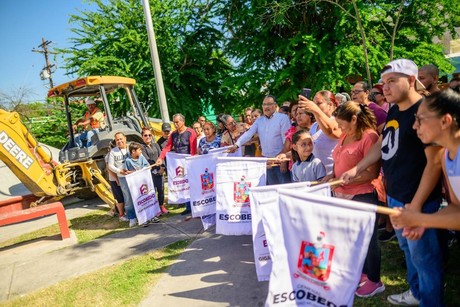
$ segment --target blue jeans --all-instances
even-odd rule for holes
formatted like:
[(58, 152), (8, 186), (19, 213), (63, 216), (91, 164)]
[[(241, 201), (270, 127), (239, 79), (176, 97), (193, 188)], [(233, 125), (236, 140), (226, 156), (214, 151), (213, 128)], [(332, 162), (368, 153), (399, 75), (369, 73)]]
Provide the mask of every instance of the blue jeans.
[[(405, 255), (407, 270), (407, 277), (410, 288), (414, 297), (420, 301), (420, 306), (444, 306), (443, 297), (443, 288), (444, 284), (443, 277), (442, 256), (440, 248), (436, 229), (425, 229), (423, 236), (418, 240), (409, 240), (402, 236), (402, 230), (395, 230), (399, 244)], [(422, 209), (423, 213), (435, 213), (439, 208), (441, 202), (436, 200), (425, 203)], [(390, 208), (399, 207), (403, 207), (405, 204), (388, 196), (388, 205)]]
[(124, 208), (128, 219), (132, 219), (136, 218), (136, 215), (133, 203), (129, 189), (127, 182), (125, 177), (119, 177), (120, 185), (123, 194), (124, 202)]
[(81, 140), (86, 140), (86, 147), (90, 147), (91, 145), (91, 138), (94, 134), (99, 132), (99, 129), (92, 129), (94, 130), (85, 131), (75, 137), (75, 145), (81, 148), (83, 147), (83, 141)]
[(267, 185), (275, 185), (279, 184), (290, 183), (291, 181), (291, 177), (290, 172), (289, 170), (284, 173), (281, 172), (279, 166), (274, 166), (274, 167), (267, 169)]

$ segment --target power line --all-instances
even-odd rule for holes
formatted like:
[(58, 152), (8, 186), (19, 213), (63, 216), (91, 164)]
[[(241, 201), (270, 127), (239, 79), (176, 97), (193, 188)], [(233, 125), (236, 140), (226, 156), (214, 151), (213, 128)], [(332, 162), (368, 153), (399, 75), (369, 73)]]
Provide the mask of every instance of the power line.
[(55, 72), (51, 70), (54, 68), (55, 70), (56, 66), (55, 64), (51, 64), (48, 57), (49, 54), (57, 54), (57, 52), (48, 51), (48, 50), (47, 46), (52, 43), (52, 41), (48, 41), (43, 38), (42, 39), (42, 44), (41, 44), (37, 47), (42, 49), (32, 49), (32, 52), (36, 52), (44, 54), (46, 63), (46, 65), (42, 70), (40, 74), (42, 80), (47, 79), (49, 79), (50, 87), (50, 88), (54, 88), (52, 77), (52, 73)]

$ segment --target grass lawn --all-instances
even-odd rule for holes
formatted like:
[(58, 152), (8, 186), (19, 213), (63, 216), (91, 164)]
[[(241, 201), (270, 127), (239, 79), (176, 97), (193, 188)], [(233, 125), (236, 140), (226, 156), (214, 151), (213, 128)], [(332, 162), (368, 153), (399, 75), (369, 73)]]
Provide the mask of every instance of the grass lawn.
[(27, 306), (137, 306), (148, 293), (153, 286), (161, 277), (163, 273), (184, 250), (190, 242), (189, 240), (184, 240), (172, 244), (162, 249), (140, 256), (132, 258), (120, 264), (114, 265), (79, 277), (66, 280), (55, 285), (32, 293), (22, 297), (1, 303), (0, 306), (16, 306), (20, 307)]
[[(408, 285), (406, 279), (406, 274), (404, 253), (400, 250), (396, 239), (389, 242), (381, 243), (382, 256), (381, 271), (382, 280), (386, 288), (384, 292), (370, 298), (361, 298), (355, 297), (354, 306), (360, 306), (364, 307), (371, 306), (395, 306), (388, 303), (386, 299), (388, 295), (393, 294), (400, 293), (408, 290)], [(447, 306), (459, 306), (460, 298), (460, 289), (458, 286), (460, 282), (460, 253), (460, 248), (458, 244), (454, 244), (449, 250), (449, 259), (446, 271), (445, 282), (446, 280), (445, 295), (445, 302)]]
[[(100, 210), (95, 210), (83, 216), (69, 220), (69, 228), (74, 231), (78, 241), (80, 244), (88, 242), (101, 237), (128, 229), (128, 222), (121, 222), (117, 219), (107, 215), (108, 210), (98, 209)], [(60, 235), (60, 231), (58, 223), (17, 237), (6, 241), (0, 242), (0, 249), (17, 244), (24, 244), (42, 238)], [(184, 209), (171, 206), (168, 209), (170, 213), (162, 218), (165, 218), (179, 214)]]
[[(160, 250), (141, 256), (133, 258), (120, 264), (105, 268), (93, 273), (67, 280), (51, 287), (35, 292), (20, 298), (2, 303), (0, 305), (11, 306), (135, 306), (141, 301), (167, 268), (183, 251), (190, 241), (180, 241)], [(404, 255), (399, 248), (397, 241), (381, 243), (382, 253), (382, 279), (386, 287), (384, 292), (371, 298), (362, 299), (356, 297), (354, 306), (393, 306), (385, 300), (388, 295), (402, 292), (408, 289), (406, 278)], [(127, 229), (128, 223), (119, 221), (107, 215), (105, 210), (98, 210), (70, 221), (70, 226), (75, 232), (80, 243), (84, 243), (109, 234)], [(458, 306), (460, 301), (460, 260), (460, 249), (458, 244), (454, 244), (449, 250), (450, 256), (446, 271), (445, 301), (447, 306)], [(45, 236), (50, 236), (60, 234), (57, 224), (3, 243), (0, 248), (30, 241)], [(178, 214), (184, 209), (170, 206), (170, 216)]]

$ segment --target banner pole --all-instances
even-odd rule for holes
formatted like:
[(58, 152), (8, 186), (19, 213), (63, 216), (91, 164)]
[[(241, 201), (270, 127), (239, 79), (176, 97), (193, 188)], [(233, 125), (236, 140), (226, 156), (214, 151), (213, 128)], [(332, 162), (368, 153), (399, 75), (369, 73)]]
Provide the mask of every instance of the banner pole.
[(390, 215), (395, 214), (399, 211), (398, 210), (382, 206), (378, 206), (377, 204), (377, 208), (376, 212), (380, 214)]
[[(376, 212), (380, 214), (390, 215), (395, 214), (399, 211), (397, 210), (383, 206), (376, 205)], [(339, 185), (343, 183), (343, 180), (341, 179), (337, 179), (339, 180), (335, 180), (328, 182), (331, 186), (334, 186)], [(321, 183), (320, 181), (313, 181), (309, 183), (313, 186), (314, 185), (322, 184)]]

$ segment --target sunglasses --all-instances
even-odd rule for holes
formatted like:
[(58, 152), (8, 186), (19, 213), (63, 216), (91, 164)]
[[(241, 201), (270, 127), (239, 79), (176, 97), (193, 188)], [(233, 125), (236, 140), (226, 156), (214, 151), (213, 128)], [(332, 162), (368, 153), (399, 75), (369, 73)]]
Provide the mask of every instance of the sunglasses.
[(145, 134), (142, 136), (147, 137), (152, 137), (152, 134)]

